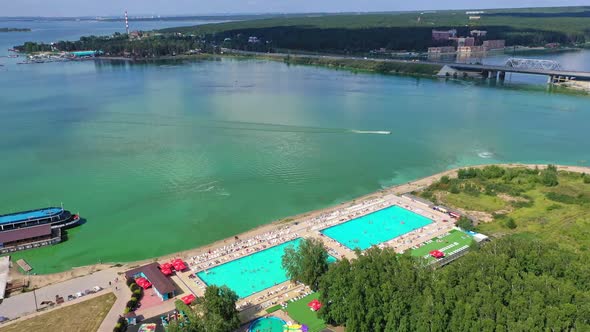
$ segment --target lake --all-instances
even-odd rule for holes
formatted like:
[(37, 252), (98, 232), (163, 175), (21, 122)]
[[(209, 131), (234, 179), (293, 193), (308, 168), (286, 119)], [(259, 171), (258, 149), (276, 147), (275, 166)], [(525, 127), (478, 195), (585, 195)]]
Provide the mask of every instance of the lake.
[[(503, 162), (548, 163), (590, 166), (587, 125), (590, 121), (589, 97), (585, 96), (553, 93), (540, 86), (509, 85), (504, 87), (486, 84), (355, 73), (257, 60), (163, 61), (149, 64), (100, 61), (18, 65), (1, 61), (7, 65), (0, 69), (0, 209), (3, 213), (61, 204), (86, 218), (89, 222), (69, 231), (68, 240), (59, 245), (15, 254), (28, 260), (37, 273), (49, 273), (87, 264), (138, 260), (192, 248), (236, 234), (280, 218), (328, 206), (383, 188), (459, 166)], [(372, 133), (391, 130), (391, 136)]]

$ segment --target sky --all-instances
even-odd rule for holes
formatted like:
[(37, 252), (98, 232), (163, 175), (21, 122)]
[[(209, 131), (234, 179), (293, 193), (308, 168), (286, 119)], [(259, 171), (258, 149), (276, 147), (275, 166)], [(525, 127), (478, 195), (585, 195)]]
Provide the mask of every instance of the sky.
[(315, 12), (355, 12), (456, 9), (529, 7), (589, 5), (590, 0), (478, 0), (415, 0), (411, 1), (403, 0), (169, 0), (165, 1), (159, 0), (37, 0), (0, 0), (0, 17), (5, 16), (98, 16), (121, 15), (126, 10), (132, 15), (190, 15), (244, 13), (292, 13)]

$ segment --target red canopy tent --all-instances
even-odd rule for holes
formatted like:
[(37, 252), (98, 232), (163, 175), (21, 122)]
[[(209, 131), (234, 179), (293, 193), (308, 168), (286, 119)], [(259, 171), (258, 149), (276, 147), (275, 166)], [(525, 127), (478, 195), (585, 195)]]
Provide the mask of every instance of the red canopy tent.
[(444, 257), (445, 255), (444, 253), (438, 250), (432, 250), (431, 252), (430, 250), (430, 255), (435, 258), (439, 259)]
[(161, 265), (160, 266), (160, 270), (164, 275), (168, 276), (172, 274), (173, 265), (170, 263), (165, 263)]
[(194, 301), (196, 297), (192, 294), (190, 294), (181, 298), (181, 299), (184, 303), (188, 305)]
[(185, 263), (180, 259), (173, 259), (171, 263), (175, 270), (178, 271), (182, 271), (186, 269), (187, 268)]
[(316, 299), (315, 299), (308, 303), (308, 307), (309, 307), (314, 311), (318, 311), (322, 306), (322, 304)]
[(137, 284), (138, 285), (144, 289), (150, 288), (152, 284), (146, 279), (142, 277), (140, 277), (135, 280)]

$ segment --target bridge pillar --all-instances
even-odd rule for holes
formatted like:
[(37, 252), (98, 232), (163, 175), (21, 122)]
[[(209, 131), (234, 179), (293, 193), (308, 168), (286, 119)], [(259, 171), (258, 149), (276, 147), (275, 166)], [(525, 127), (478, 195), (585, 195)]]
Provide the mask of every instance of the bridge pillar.
[(499, 79), (500, 81), (504, 81), (505, 80), (506, 72), (502, 71), (500, 71), (499, 74)]

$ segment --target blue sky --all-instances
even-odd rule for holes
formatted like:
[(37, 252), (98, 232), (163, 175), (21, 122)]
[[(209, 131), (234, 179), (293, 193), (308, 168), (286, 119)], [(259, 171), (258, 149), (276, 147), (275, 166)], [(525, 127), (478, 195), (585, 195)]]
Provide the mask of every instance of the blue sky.
[(582, 5), (590, 5), (590, 0), (490, 0), (486, 1), (460, 0), (415, 0), (411, 1), (403, 0), (166, 0), (73, 0), (0, 0), (0, 16), (86, 16), (119, 15), (126, 9), (132, 14), (187, 15), (193, 14), (232, 13), (307, 12), (395, 11), (404, 10), (488, 8), (559, 6)]

